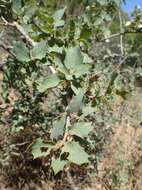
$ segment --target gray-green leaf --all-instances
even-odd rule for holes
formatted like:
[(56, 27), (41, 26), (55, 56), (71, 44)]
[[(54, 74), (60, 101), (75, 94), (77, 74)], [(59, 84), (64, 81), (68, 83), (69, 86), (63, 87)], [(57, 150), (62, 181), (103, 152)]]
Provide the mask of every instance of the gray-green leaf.
[(71, 113), (76, 112), (76, 113), (82, 109), (83, 105), (83, 99), (84, 95), (83, 91), (80, 91), (77, 95), (73, 97), (68, 106), (68, 111)]
[(92, 63), (93, 61), (91, 57), (89, 57), (89, 55), (85, 53), (82, 53), (83, 57), (83, 62), (86, 63)]
[(68, 162), (69, 161), (60, 160), (60, 158), (56, 159), (52, 159), (51, 166), (53, 170), (55, 175), (61, 171), (62, 171), (65, 166)]
[(57, 141), (58, 137), (62, 136), (64, 132), (65, 118), (64, 116), (62, 119), (61, 117), (61, 119), (54, 122), (53, 124), (53, 128), (51, 130), (51, 139), (56, 139)]
[(57, 57), (55, 57), (55, 64), (57, 68), (58, 71), (64, 74), (67, 80), (72, 80), (72, 75), (70, 75), (69, 71), (67, 69), (64, 65), (65, 64), (62, 64), (61, 60)]
[(12, 0), (12, 6), (13, 12), (14, 10), (17, 14), (20, 10), (21, 11), (22, 4), (21, 0)]
[(94, 111), (95, 113), (95, 109), (93, 107), (89, 106), (85, 106), (84, 108), (83, 106), (82, 113), (83, 113), (82, 116), (83, 117), (87, 116), (93, 113)]
[(29, 50), (23, 42), (18, 42), (14, 45), (14, 49), (13, 50), (16, 56), (16, 57), (19, 61), (26, 62), (30, 61), (30, 57)]
[(68, 49), (67, 49), (66, 53), (65, 62), (64, 62), (66, 67), (69, 69), (75, 69), (73, 68), (77, 65), (79, 65), (83, 63), (83, 58), (79, 47), (72, 47)]
[(61, 9), (60, 9), (55, 12), (53, 16), (54, 20), (58, 20), (62, 19), (63, 16), (65, 12), (65, 8)]
[(80, 146), (78, 142), (66, 142), (64, 145), (63, 149), (62, 147), (62, 153), (66, 153), (65, 152), (69, 153), (69, 156), (67, 158), (69, 161), (78, 165), (81, 165), (85, 163), (89, 163), (89, 159), (88, 161), (89, 156), (85, 151), (83, 148), (83, 147)]
[(31, 54), (33, 58), (37, 59), (41, 59), (45, 57), (47, 52), (47, 48), (46, 41), (41, 41), (41, 42), (36, 44), (34, 48), (32, 49)]
[(92, 127), (91, 123), (87, 122), (78, 122), (77, 125), (76, 123), (74, 127), (73, 125), (73, 128), (68, 132), (72, 135), (73, 135), (77, 136), (81, 138), (87, 137), (89, 133), (93, 130), (93, 125)]
[(63, 27), (65, 23), (65, 21), (63, 20), (59, 20), (59, 21), (54, 23), (54, 27)]
[(60, 80), (56, 74), (53, 74), (47, 77), (43, 77), (41, 78), (37, 81), (38, 85), (37, 88), (39, 91), (39, 92), (43, 93), (44, 92), (50, 88), (51, 88), (55, 87), (59, 84)]
[[(53, 145), (42, 142), (44, 141), (40, 138), (39, 137), (33, 145), (32, 148), (32, 154), (34, 158), (35, 159), (40, 157), (44, 157), (50, 154), (50, 152), (53, 147)], [(45, 151), (40, 150), (43, 148), (47, 148), (47, 150)]]
[(64, 9), (60, 9), (55, 12), (53, 16), (54, 22), (54, 27), (59, 27), (64, 26), (64, 20), (61, 19), (63, 18), (65, 11), (65, 7)]
[(90, 66), (86, 64), (83, 63), (83, 57), (82, 55), (79, 47), (72, 47), (66, 50), (66, 55), (64, 63), (67, 68), (67, 70), (68, 68), (71, 74), (77, 76), (75, 77), (79, 77), (87, 73), (88, 73)]
[(62, 54), (63, 50), (63, 47), (60, 47), (56, 45), (53, 46), (48, 48), (49, 53), (50, 52), (54, 52)]

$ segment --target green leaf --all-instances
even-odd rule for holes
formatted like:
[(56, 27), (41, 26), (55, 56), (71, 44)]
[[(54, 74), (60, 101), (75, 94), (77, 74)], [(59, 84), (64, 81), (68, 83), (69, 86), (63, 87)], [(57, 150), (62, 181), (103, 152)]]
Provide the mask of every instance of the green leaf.
[(106, 28), (107, 27), (102, 27), (102, 31), (106, 39), (107, 38), (111, 35), (111, 33), (110, 29)]
[(89, 155), (84, 151), (83, 147), (80, 146), (78, 142), (66, 142), (64, 145), (63, 149), (62, 147), (62, 154), (65, 153), (69, 153), (69, 156), (67, 158), (69, 161), (78, 165), (81, 165), (85, 163), (89, 163), (89, 159), (88, 161)]
[(85, 53), (82, 53), (83, 57), (83, 63), (92, 63), (93, 62), (92, 58), (88, 57), (90, 56)]
[(35, 14), (38, 9), (35, 5), (31, 6), (33, 7), (29, 6), (25, 8), (25, 13), (23, 19), (24, 23), (28, 24), (28, 20), (29, 22), (31, 18), (32, 20), (32, 18)]
[(104, 6), (108, 3), (107, 2), (106, 0), (98, 0), (100, 1), (96, 0), (103, 6)]
[(64, 20), (61, 19), (63, 18), (65, 11), (65, 7), (64, 9), (60, 9), (55, 12), (53, 16), (54, 22), (54, 27), (60, 27), (64, 26), (64, 22), (65, 24)]
[(81, 88), (77, 88), (77, 87), (72, 84), (74, 83), (71, 83), (71, 87), (72, 91), (76, 94), (74, 95), (78, 95), (82, 90)]
[(65, 166), (68, 162), (68, 161), (61, 160), (58, 158), (59, 159), (54, 159), (53, 157), (51, 164), (51, 166), (53, 170), (55, 175), (61, 171), (62, 171)]
[(54, 23), (54, 27), (57, 27), (55, 28), (59, 27), (63, 27), (65, 23), (65, 21), (63, 20), (59, 20), (59, 21)]
[(69, 71), (67, 69), (64, 65), (64, 63), (63, 65), (59, 57), (56, 56), (55, 59), (55, 64), (57, 68), (58, 71), (65, 75), (65, 78), (68, 80), (72, 80), (72, 78), (73, 80), (72, 75), (70, 75)]
[(38, 13), (37, 11), (37, 15), (40, 19), (41, 20), (45, 22), (46, 22), (46, 25), (47, 23), (52, 25), (54, 21), (54, 20), (53, 16), (51, 16), (48, 14), (42, 11), (39, 11)]
[(83, 75), (88, 73), (90, 68), (90, 65), (84, 64), (79, 64), (81, 65), (77, 64), (79, 65), (74, 66), (76, 67), (70, 72), (78, 78), (82, 76)]
[(64, 132), (65, 118), (64, 116), (62, 119), (61, 117), (61, 119), (54, 122), (53, 124), (53, 128), (51, 130), (51, 139), (56, 139), (57, 141), (58, 137), (62, 136)]
[(87, 116), (91, 114), (95, 111), (93, 107), (89, 106), (85, 106), (85, 108), (84, 106), (82, 110), (83, 116), (82, 114), (83, 117)]
[(56, 11), (55, 12), (53, 16), (54, 20), (57, 21), (61, 20), (64, 15), (65, 12), (65, 8), (61, 9), (60, 9)]
[(96, 19), (95, 23), (94, 23), (96, 27), (97, 27), (102, 24), (103, 20), (102, 18), (97, 18), (99, 19)]
[(84, 27), (83, 27), (81, 31), (80, 38), (82, 40), (87, 40), (91, 37), (92, 33), (91, 29)]
[(17, 13), (21, 11), (22, 5), (22, 1), (20, 0), (12, 0), (12, 7), (13, 11)]
[[(50, 152), (53, 147), (53, 145), (42, 142), (44, 141), (40, 138), (36, 139), (36, 140), (32, 147), (32, 154), (34, 158), (35, 159), (40, 157), (44, 157), (50, 154)], [(43, 148), (47, 148), (47, 150), (45, 151), (40, 150)]]
[(60, 80), (56, 74), (51, 74), (53, 75), (49, 75), (48, 77), (41, 77), (37, 82), (38, 84), (37, 89), (40, 90), (38, 91), (42, 93), (51, 88), (55, 87), (59, 84)]
[(69, 132), (72, 136), (73, 135), (77, 136), (81, 138), (87, 137), (89, 133), (93, 130), (93, 125), (92, 127), (91, 123), (87, 122), (79, 122), (76, 124), (75, 125)]
[(90, 66), (86, 64), (83, 63), (83, 57), (82, 55), (79, 47), (72, 47), (68, 49), (67, 48), (66, 55), (64, 63), (67, 68), (67, 70), (68, 68), (71, 74), (77, 76), (75, 77), (79, 77), (87, 73), (88, 73)]
[(29, 50), (23, 42), (17, 42), (14, 46), (13, 52), (14, 51), (16, 57), (19, 61), (26, 62), (30, 61), (30, 57)]
[(77, 94), (77, 95), (73, 97), (68, 106), (68, 110), (70, 114), (71, 113), (76, 112), (76, 113), (82, 109), (83, 105), (83, 100), (84, 94), (82, 90)]
[(65, 62), (64, 62), (66, 67), (69, 69), (75, 69), (73, 68), (77, 65), (79, 65), (83, 64), (83, 58), (79, 47), (72, 47), (68, 49), (67, 49), (66, 53)]
[(62, 54), (63, 50), (63, 47), (60, 47), (56, 45), (52, 46), (54, 47), (49, 47), (48, 50), (49, 52), (53, 52), (57, 53)]
[(31, 54), (34, 59), (41, 59), (45, 57), (47, 52), (47, 48), (46, 41), (41, 41), (41, 42), (36, 44), (34, 48), (32, 49)]

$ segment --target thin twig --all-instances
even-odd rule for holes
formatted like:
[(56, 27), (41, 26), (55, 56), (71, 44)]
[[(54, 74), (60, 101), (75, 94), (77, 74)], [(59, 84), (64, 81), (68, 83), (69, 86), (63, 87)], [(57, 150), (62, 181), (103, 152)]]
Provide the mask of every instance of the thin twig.
[(7, 53), (8, 51), (8, 55), (9, 53), (12, 57), (16, 58), (15, 54), (11, 51), (11, 48), (10, 48), (4, 44), (0, 44), (1, 49), (2, 47)]
[(121, 66), (122, 64), (123, 66), (123, 62), (124, 64), (127, 59), (128, 57), (129, 59), (129, 55), (126, 56), (122, 59), (121, 60), (118, 65), (118, 66), (113, 69), (111, 73), (113, 73), (118, 70)]
[(10, 50), (12, 49), (4, 44), (0, 44), (0, 47), (6, 51), (7, 52), (7, 56), (5, 52), (5, 56), (6, 55), (2, 61), (0, 61), (0, 68), (4, 68), (2, 67), (6, 64), (6, 60), (8, 56), (9, 55), (10, 55), (15, 58), (16, 58), (15, 54)]
[(64, 126), (65, 130), (64, 135), (62, 140), (60, 142), (56, 142), (58, 143), (56, 144), (53, 151), (56, 151), (63, 147), (65, 142), (66, 142), (67, 139), (69, 135), (68, 132), (70, 125), (71, 127), (70, 119), (71, 121), (70, 114), (69, 116), (67, 109), (69, 108), (67, 107), (65, 112), (66, 112), (65, 124), (65, 128)]
[(123, 32), (119, 32), (111, 35), (107, 37), (100, 40), (100, 42), (104, 42), (111, 39), (121, 36), (123, 36), (129, 34), (142, 34), (142, 32), (140, 31), (121, 31)]
[(123, 27), (122, 16), (120, 11), (119, 9), (119, 14), (120, 28), (120, 34), (121, 32), (120, 39), (120, 43), (121, 55), (123, 56), (124, 55), (124, 51), (123, 40), (123, 34), (122, 36), (123, 31)]
[(16, 146), (23, 146), (30, 143), (29, 141), (25, 141), (27, 142), (19, 143), (13, 144)]

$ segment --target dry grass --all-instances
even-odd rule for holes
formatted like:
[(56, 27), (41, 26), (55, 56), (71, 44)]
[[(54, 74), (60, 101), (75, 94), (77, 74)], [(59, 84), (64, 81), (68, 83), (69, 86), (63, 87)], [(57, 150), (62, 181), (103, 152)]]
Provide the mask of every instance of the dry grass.
[[(138, 116), (142, 114), (142, 102), (141, 95), (142, 95), (140, 91), (139, 91), (127, 101), (127, 109), (123, 109), (125, 113), (121, 113), (122, 119), (120, 123), (113, 127), (114, 135), (112, 136), (111, 143), (106, 147), (106, 151), (104, 154), (104, 156), (98, 165), (98, 175), (97, 177), (99, 180), (94, 179), (94, 183), (92, 180), (92, 188), (89, 190), (142, 190), (142, 149), (139, 148), (138, 144), (138, 140), (142, 135), (142, 128), (138, 127), (138, 122), (142, 117), (138, 118), (136, 113), (138, 112)], [(118, 181), (113, 179), (114, 177), (118, 178)], [(118, 115), (118, 109), (116, 111)], [(117, 107), (118, 108), (118, 104)]]

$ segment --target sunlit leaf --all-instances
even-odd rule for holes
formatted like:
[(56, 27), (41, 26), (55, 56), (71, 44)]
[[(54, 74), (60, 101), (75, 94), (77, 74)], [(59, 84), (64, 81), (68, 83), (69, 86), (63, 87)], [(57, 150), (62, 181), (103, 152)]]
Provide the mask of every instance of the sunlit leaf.
[(26, 62), (30, 61), (30, 54), (28, 49), (24, 43), (22, 42), (17, 42), (14, 46), (13, 52), (14, 51), (16, 57), (19, 61)]
[(76, 95), (77, 95), (83, 90), (80, 88), (78, 88), (71, 83), (71, 88), (75, 94)]
[(94, 111), (95, 113), (95, 109), (93, 107), (89, 106), (85, 106), (85, 108), (84, 106), (82, 110), (83, 116), (83, 117), (87, 116), (93, 113)]
[(87, 122), (79, 122), (74, 125), (76, 126), (73, 126), (71, 130), (68, 132), (72, 135), (74, 135), (82, 138), (87, 137), (89, 133), (93, 130), (93, 127), (91, 123)]
[(33, 48), (31, 52), (32, 58), (37, 59), (41, 59), (45, 57), (47, 52), (47, 48), (46, 41), (41, 41), (41, 42), (36, 44), (34, 48)]
[(21, 11), (22, 4), (22, 0), (12, 0), (12, 7), (13, 11), (17, 13)]
[(62, 136), (64, 132), (65, 118), (66, 117), (62, 117), (61, 119), (54, 122), (53, 124), (53, 128), (51, 130), (51, 139), (58, 139), (58, 137)]
[[(50, 154), (50, 152), (53, 147), (53, 145), (42, 142), (44, 141), (40, 138), (38, 138), (32, 146), (32, 154), (34, 158), (35, 159), (40, 157), (44, 157)], [(41, 149), (43, 148), (47, 149), (44, 151)]]
[(83, 63), (83, 57), (82, 55), (79, 47), (72, 47), (68, 49), (67, 49), (66, 53), (65, 62), (64, 62), (66, 67), (69, 69), (75, 69), (73, 68), (77, 65), (82, 65)]
[(64, 169), (65, 165), (69, 162), (68, 161), (60, 160), (60, 158), (56, 159), (53, 158), (51, 164), (51, 166), (53, 170), (55, 175)]
[(65, 11), (65, 8), (61, 9), (60, 9), (55, 12), (53, 16), (54, 20), (57, 21), (61, 20), (64, 15)]
[(61, 9), (60, 9), (55, 12), (53, 16), (54, 20), (54, 27), (60, 27), (64, 26), (64, 20), (62, 20), (62, 16), (63, 17), (65, 12), (65, 8)]
[(49, 52), (53, 52), (62, 54), (63, 48), (64, 47), (60, 47), (56, 45), (52, 46), (54, 47), (49, 47), (48, 50)]
[(85, 151), (83, 148), (83, 147), (80, 146), (78, 142), (66, 142), (64, 145), (63, 149), (62, 147), (62, 153), (69, 153), (69, 156), (67, 158), (69, 161), (78, 165), (81, 165), (85, 163), (89, 163), (89, 159), (88, 161), (89, 156)]
[(56, 74), (53, 74), (46, 77), (41, 77), (37, 82), (38, 85), (37, 88), (41, 93), (44, 92), (49, 89), (55, 87), (59, 84), (60, 80)]
[(89, 55), (85, 53), (82, 53), (83, 57), (83, 62), (86, 63), (93, 63), (93, 61), (91, 57), (89, 57)]
[(54, 23), (54, 27), (60, 27), (64, 26), (65, 22), (64, 20), (59, 20), (59, 21)]
[(87, 73), (88, 73), (90, 66), (86, 64), (83, 63), (83, 57), (82, 55), (79, 47), (72, 47), (68, 49), (67, 48), (65, 60), (64, 62), (66, 67), (69, 69), (71, 74), (77, 76), (75, 77), (79, 77)]

